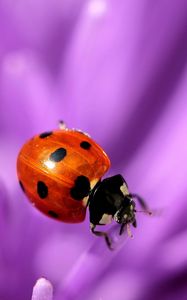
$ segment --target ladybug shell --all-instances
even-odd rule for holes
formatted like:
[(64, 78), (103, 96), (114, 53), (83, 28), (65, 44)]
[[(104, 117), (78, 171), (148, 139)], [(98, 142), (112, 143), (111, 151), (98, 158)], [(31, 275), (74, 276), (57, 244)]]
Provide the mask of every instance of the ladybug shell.
[(86, 204), (90, 191), (110, 167), (110, 161), (103, 149), (84, 133), (74, 130), (57, 130), (52, 132), (48, 132), (35, 136), (24, 144), (18, 156), (17, 163), (17, 172), (21, 187), (34, 206), (47, 215), (68, 223), (77, 223), (81, 222), (85, 219), (86, 211)]

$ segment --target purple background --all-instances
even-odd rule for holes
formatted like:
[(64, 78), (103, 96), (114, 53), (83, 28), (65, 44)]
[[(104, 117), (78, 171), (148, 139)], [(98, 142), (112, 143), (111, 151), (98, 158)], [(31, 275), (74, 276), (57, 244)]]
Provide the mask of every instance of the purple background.
[[(0, 4), (0, 202), (0, 300), (20, 300), (31, 299), (32, 288), (38, 278), (44, 276), (50, 280), (54, 288), (54, 300), (157, 300), (187, 300), (187, 179), (187, 2), (174, 0), (144, 0), (140, 1), (106, 0), (54, 0), (22, 0), (16, 1), (2, 0)], [(89, 233), (89, 215), (84, 223), (76, 225), (68, 225), (48, 219), (30, 205), (18, 186), (15, 167), (17, 154), (23, 143), (34, 134), (56, 128), (59, 119), (64, 119), (69, 127), (79, 128), (89, 133), (105, 150), (110, 156), (112, 164), (109, 174), (122, 173), (128, 182), (131, 191), (141, 193), (151, 208), (157, 210), (157, 216), (150, 218), (141, 214), (137, 215), (138, 228), (133, 231), (134, 239), (126, 242), (118, 251), (110, 253), (103, 242)], [(35, 300), (44, 300), (37, 294)]]

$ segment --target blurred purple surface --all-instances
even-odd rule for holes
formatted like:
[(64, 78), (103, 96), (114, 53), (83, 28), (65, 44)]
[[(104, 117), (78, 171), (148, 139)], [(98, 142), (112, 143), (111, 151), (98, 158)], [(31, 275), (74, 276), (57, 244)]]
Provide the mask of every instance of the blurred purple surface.
[[(187, 300), (187, 188), (186, 184), (187, 172), (187, 41), (187, 1), (166, 0), (133, 2), (129, 1), (99, 0), (51, 0), (18, 1), (1, 0), (0, 8), (0, 149), (0, 300), (20, 300), (31, 299), (32, 289), (37, 279), (41, 277), (47, 278), (53, 286), (54, 292), (53, 300), (157, 300)], [(131, 191), (140, 193), (147, 201), (151, 208), (160, 211), (160, 215), (150, 218), (141, 214), (137, 216), (138, 228), (133, 231), (134, 239), (126, 242), (117, 251), (109, 252), (103, 241), (89, 234), (89, 215), (84, 223), (76, 225), (69, 225), (53, 221), (32, 208), (18, 186), (15, 167), (17, 154), (23, 143), (34, 134), (55, 128), (59, 119), (64, 119), (69, 127), (79, 128), (89, 133), (105, 150), (110, 156), (112, 164), (109, 174), (122, 173), (128, 182)], [(39, 284), (32, 293), (36, 300), (51, 300), (52, 295), (48, 288)]]

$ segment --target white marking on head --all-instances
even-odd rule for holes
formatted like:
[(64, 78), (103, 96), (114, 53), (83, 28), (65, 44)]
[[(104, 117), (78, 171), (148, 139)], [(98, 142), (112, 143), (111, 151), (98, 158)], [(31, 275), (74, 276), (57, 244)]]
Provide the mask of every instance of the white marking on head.
[(128, 195), (129, 193), (128, 189), (125, 183), (120, 187), (120, 189), (124, 196)]
[(104, 214), (103, 215), (100, 221), (99, 220), (99, 224), (104, 224), (102, 225), (110, 224), (112, 221), (112, 215)]

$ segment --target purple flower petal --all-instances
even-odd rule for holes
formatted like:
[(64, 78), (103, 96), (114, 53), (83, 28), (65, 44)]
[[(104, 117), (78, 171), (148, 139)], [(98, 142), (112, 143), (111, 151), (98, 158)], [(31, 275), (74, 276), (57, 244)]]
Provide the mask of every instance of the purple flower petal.
[(112, 260), (114, 260), (117, 255), (119, 250), (126, 244), (127, 238), (127, 234), (119, 236), (120, 225), (113, 225), (107, 232), (113, 243), (112, 244), (114, 250), (109, 250), (104, 239), (96, 237), (94, 242), (92, 246), (81, 255), (67, 276), (65, 281), (63, 280), (60, 285), (55, 295), (55, 300), (59, 300), (63, 298), (65, 300), (82, 299), (86, 299), (86, 295), (90, 289), (94, 284), (99, 276), (103, 273)]
[[(0, 250), (0, 299), (29, 299), (34, 279), (44, 276), (54, 283), (56, 294), (55, 299), (100, 300), (130, 299), (135, 300), (167, 300), (186, 299), (186, 237), (187, 221), (186, 214), (187, 146), (186, 139), (187, 117), (186, 58), (187, 48), (186, 35), (187, 5), (185, 1), (165, 1), (144, 0), (135, 4), (131, 1), (99, 0), (54, 0), (36, 0), (28, 1), (20, 0), (13, 4), (13, 0), (2, 0), (0, 4), (0, 31), (2, 38), (0, 45), (0, 224), (1, 245)], [(32, 208), (19, 188), (15, 169), (17, 153), (24, 142), (34, 134), (55, 128), (59, 119), (64, 119), (69, 127), (77, 127), (89, 133), (108, 153), (112, 161), (111, 174), (122, 173), (127, 181), (131, 192), (139, 192), (145, 199), (151, 208), (162, 211), (160, 215), (150, 218), (137, 213), (137, 229), (133, 230), (134, 240), (120, 241), (115, 253), (108, 250), (103, 240), (89, 234), (89, 215), (84, 224), (70, 225), (50, 220)], [(43, 290), (39, 281), (34, 290), (33, 297)], [(119, 240), (114, 230), (114, 239)]]
[(5, 1), (3, 0), (0, 5), (0, 30), (1, 36), (6, 36), (6, 37), (0, 47), (0, 53), (6, 53), (6, 51), (13, 51), (21, 48), (24, 49), (29, 49), (38, 55), (38, 58), (46, 64), (53, 73), (58, 72), (59, 64), (63, 52), (70, 35), (73, 30), (82, 7), (84, 0), (71, 1), (65, 0), (57, 0), (53, 2), (47, 0), (31, 1), (27, 3), (21, 0), (13, 6), (10, 0)]

